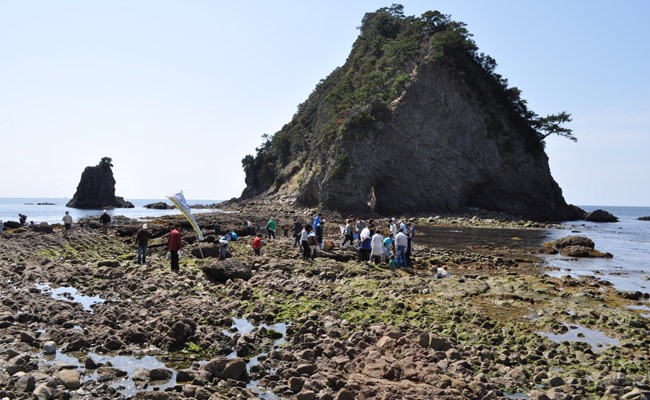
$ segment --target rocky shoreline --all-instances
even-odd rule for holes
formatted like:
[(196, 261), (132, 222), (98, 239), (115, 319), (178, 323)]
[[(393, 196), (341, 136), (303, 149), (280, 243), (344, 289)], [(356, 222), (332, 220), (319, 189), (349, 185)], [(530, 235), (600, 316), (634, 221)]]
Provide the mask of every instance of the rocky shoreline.
[[(358, 261), (352, 248), (335, 249), (312, 262), (302, 261), (290, 238), (265, 241), (261, 257), (253, 257), (248, 236), (231, 244), (233, 258), (220, 262), (212, 257), (215, 237), (205, 228), (207, 241), (200, 244), (204, 260), (189, 225), (176, 216), (147, 220), (153, 234), (148, 265), (138, 266), (132, 236), (142, 222), (118, 217), (109, 234), (103, 236), (94, 220), (81, 221), (66, 235), (58, 225), (48, 234), (21, 228), (6, 230), (0, 240), (1, 305), (0, 310), (0, 398), (51, 399), (129, 398), (148, 399), (230, 399), (243, 398), (290, 399), (586, 399), (650, 399), (650, 324), (643, 293), (622, 293), (596, 278), (550, 277), (540, 273), (536, 249), (482, 247), (478, 252), (414, 244), (415, 269), (392, 276), (388, 271)], [(308, 214), (308, 210), (295, 211), (279, 202), (272, 205), (251, 202), (222, 204), (220, 208), (237, 212), (196, 215), (202, 227), (209, 227), (216, 218), (223, 228), (240, 229), (242, 218), (264, 221), (271, 215), (287, 219)], [(517, 229), (545, 229), (547, 225), (511, 219), (471, 215), (411, 218), (417, 226), (449, 225)], [(171, 273), (166, 259), (165, 236), (172, 222), (182, 222), (185, 247), (180, 274)], [(326, 237), (339, 243), (340, 215), (327, 215)], [(452, 272), (450, 278), (434, 279), (429, 268), (436, 266)]]

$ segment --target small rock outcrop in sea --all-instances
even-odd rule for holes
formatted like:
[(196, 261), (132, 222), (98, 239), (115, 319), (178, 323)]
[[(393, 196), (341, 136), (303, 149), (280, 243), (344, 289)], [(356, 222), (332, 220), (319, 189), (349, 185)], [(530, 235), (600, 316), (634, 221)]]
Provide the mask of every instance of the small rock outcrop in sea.
[(544, 243), (542, 248), (540, 251), (547, 254), (557, 254), (558, 252), (563, 255), (568, 257), (587, 258), (613, 258), (612, 254), (607, 252), (605, 253), (596, 250), (594, 242), (589, 238), (582, 236), (568, 236), (557, 240)]
[(580, 219), (584, 212), (566, 203), (560, 188), (551, 175), (544, 143), (548, 118), (541, 118), (526, 107), (526, 101), (519, 97), (520, 89), (508, 87), (507, 80), (494, 72), (496, 62), (478, 51), (468, 32), (458, 29), (458, 24), (441, 13), (428, 13), (419, 18), (405, 17), (398, 6), (365, 15), (357, 39), (345, 64), (321, 81), (307, 100), (299, 106), (294, 118), (258, 148), (256, 156), (248, 155), (242, 161), (246, 177), (242, 199), (266, 196), (308, 207), (318, 207), (343, 213), (377, 213), (384, 215), (411, 213), (460, 212), (471, 206), (537, 220), (553, 221)]
[(164, 202), (155, 202), (157, 203), (152, 203), (145, 205), (144, 204), (144, 208), (151, 209), (164, 210), (171, 209), (175, 208), (173, 206), (168, 204)]
[(650, 216), (642, 216), (644, 217), (639, 217), (638, 220), (646, 221), (650, 221)]
[(103, 157), (98, 165), (86, 167), (83, 172), (75, 193), (72, 199), (65, 205), (68, 207), (86, 209), (96, 209), (116, 207), (117, 208), (134, 208), (133, 204), (125, 200), (121, 197), (115, 196), (115, 181), (112, 170), (112, 160), (108, 157)]
[(584, 215), (584, 220), (592, 222), (618, 222), (619, 220), (617, 217), (606, 211), (601, 209), (600, 209), (589, 212)]

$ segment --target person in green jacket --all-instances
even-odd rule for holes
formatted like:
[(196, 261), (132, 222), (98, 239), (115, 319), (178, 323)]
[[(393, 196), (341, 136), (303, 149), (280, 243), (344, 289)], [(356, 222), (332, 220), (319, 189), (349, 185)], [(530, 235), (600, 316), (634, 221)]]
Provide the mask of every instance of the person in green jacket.
[(273, 218), (274, 217), (270, 217), (269, 221), (267, 222), (266, 227), (269, 239), (275, 239), (276, 222), (275, 221)]

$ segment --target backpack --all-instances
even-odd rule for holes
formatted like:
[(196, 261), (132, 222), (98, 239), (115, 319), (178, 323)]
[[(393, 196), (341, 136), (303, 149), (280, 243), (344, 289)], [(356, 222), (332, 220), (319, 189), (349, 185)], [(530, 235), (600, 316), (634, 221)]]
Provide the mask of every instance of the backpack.
[(233, 230), (231, 233), (231, 239), (232, 241), (236, 241), (238, 240), (238, 236)]

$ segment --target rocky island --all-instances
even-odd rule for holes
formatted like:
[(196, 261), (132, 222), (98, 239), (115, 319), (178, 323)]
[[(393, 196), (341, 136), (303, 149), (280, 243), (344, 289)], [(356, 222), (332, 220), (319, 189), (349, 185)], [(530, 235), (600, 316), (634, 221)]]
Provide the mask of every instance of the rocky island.
[(66, 205), (67, 207), (87, 209), (118, 208), (134, 208), (133, 204), (115, 195), (115, 181), (112, 170), (112, 160), (108, 157), (103, 157), (98, 165), (86, 167), (83, 172), (77, 189), (73, 197)]
[(507, 80), (495, 72), (496, 62), (479, 51), (463, 25), (436, 11), (428, 12), (417, 18), (403, 16), (401, 6), (396, 5), (364, 16), (359, 35), (345, 64), (320, 82), (307, 100), (300, 105), (292, 120), (243, 160), (247, 186), (241, 197), (271, 196), (303, 206), (336, 210), (344, 213), (375, 212), (382, 214), (429, 212), (458, 212), (468, 207), (477, 207), (538, 220), (568, 220), (581, 218), (583, 211), (566, 204), (560, 188), (551, 176), (543, 141), (553, 133), (575, 140), (570, 130), (561, 125), (571, 119), (565, 112), (541, 118), (527, 107), (517, 88), (508, 86)]

